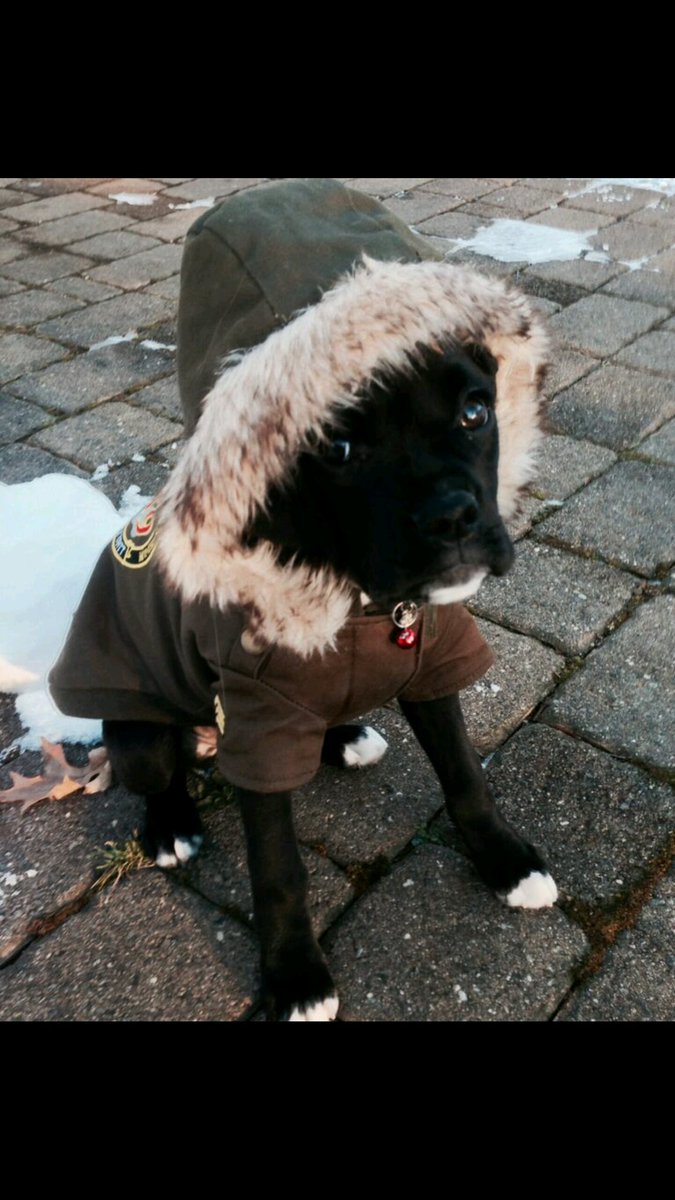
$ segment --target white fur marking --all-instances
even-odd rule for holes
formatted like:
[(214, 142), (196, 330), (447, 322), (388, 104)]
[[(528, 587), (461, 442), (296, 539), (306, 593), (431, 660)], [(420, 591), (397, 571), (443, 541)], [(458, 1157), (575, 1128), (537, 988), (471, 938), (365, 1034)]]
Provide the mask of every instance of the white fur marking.
[(515, 888), (503, 898), (508, 906), (534, 909), (553, 906), (558, 896), (557, 887), (550, 874), (536, 871), (532, 871), (528, 876), (521, 880)]
[(476, 593), (488, 573), (487, 568), (480, 568), (472, 578), (464, 583), (452, 586), (444, 586), (432, 587), (427, 595), (429, 603), (437, 605), (444, 605), (461, 601)]
[(197, 834), (189, 838), (176, 838), (174, 841), (174, 850), (177, 860), (182, 863), (186, 863), (198, 853), (203, 841), (202, 835)]
[(338, 996), (334, 995), (304, 1009), (295, 1007), (292, 1011), (288, 1021), (309, 1022), (331, 1021), (335, 1019), (339, 1005), (339, 1001)]
[(173, 868), (178, 865), (178, 861), (175, 855), (167, 853), (167, 852), (160, 850), (155, 860), (157, 865), (162, 868)]
[(343, 761), (346, 766), (356, 768), (364, 767), (378, 762), (384, 755), (388, 747), (386, 740), (376, 731), (370, 727), (365, 727), (364, 732), (354, 741), (343, 746)]

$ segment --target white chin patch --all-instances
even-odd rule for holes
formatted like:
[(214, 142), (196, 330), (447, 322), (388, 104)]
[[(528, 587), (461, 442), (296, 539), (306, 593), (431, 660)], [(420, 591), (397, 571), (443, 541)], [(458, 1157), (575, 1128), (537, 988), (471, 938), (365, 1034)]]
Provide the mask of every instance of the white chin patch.
[(358, 739), (350, 743), (345, 744), (342, 751), (344, 764), (349, 767), (358, 768), (374, 764), (382, 758), (388, 747), (386, 740), (376, 731), (370, 727), (366, 727)]
[(521, 880), (511, 892), (502, 897), (508, 906), (535, 909), (552, 906), (558, 898), (558, 892), (557, 887), (550, 874), (534, 871)]
[(488, 568), (479, 568), (470, 580), (457, 585), (432, 587), (428, 591), (428, 603), (438, 605), (444, 605), (459, 602), (476, 593), (488, 572)]
[(337, 1014), (339, 1003), (338, 997), (335, 995), (308, 1007), (304, 1008), (294, 1008), (291, 1013), (288, 1021), (315, 1022), (322, 1022), (334, 1020)]

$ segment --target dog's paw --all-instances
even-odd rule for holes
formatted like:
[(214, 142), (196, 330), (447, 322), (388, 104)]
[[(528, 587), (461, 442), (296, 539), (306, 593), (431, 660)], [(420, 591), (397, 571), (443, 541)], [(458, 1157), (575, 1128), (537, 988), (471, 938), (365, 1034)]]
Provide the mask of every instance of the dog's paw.
[(146, 830), (141, 840), (144, 851), (148, 857), (154, 859), (157, 866), (163, 869), (170, 869), (186, 865), (198, 854), (203, 842), (203, 836), (200, 832), (177, 834), (165, 834), (161, 836), (154, 835)]
[(534, 909), (549, 907), (555, 903), (558, 897), (558, 891), (554, 880), (548, 872), (534, 870), (523, 878), (507, 893), (498, 895), (507, 906)]
[(263, 972), (263, 988), (268, 1020), (285, 1021), (330, 1021), (335, 1020), (339, 1004), (335, 986), (318, 944), (307, 941), (304, 946), (297, 944), (278, 960), (276, 966)]
[(359, 768), (375, 764), (382, 758), (388, 747), (386, 740), (372, 727), (356, 725), (337, 726), (328, 730), (325, 736), (322, 754), (322, 761), (333, 766), (353, 768)]
[(293, 1008), (289, 1017), (289, 1022), (297, 1021), (312, 1022), (323, 1022), (335, 1020), (339, 1005), (339, 999), (335, 993), (325, 999), (303, 1007), (297, 1006)]

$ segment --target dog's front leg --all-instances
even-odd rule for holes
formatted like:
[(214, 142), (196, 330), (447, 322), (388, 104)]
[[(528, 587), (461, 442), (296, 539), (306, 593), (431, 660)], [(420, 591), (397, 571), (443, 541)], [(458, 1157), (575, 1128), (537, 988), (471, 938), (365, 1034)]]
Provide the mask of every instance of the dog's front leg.
[(322, 952), (314, 935), (307, 906), (307, 872), (300, 855), (293, 824), (291, 794), (287, 792), (265, 795), (237, 788), (246, 836), (255, 915), (261, 950), (262, 988), (269, 1019), (299, 1021), (326, 1021), (335, 1019), (338, 1007), (338, 998)]
[(462, 834), (475, 866), (484, 879), (509, 906), (531, 908), (548, 907), (557, 900), (557, 888), (538, 852), (509, 825), (497, 808), (487, 785), (479, 758), (468, 739), (458, 696), (451, 695), (440, 699), (421, 702), (401, 702), (402, 709), (420, 743), (430, 759), (443, 787), (447, 810)]

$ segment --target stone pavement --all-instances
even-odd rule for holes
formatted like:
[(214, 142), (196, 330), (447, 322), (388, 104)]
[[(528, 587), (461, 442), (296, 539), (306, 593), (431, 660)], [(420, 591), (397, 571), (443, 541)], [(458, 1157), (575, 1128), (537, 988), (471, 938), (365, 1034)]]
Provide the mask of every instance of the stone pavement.
[[(458, 260), (512, 280), (539, 299), (557, 340), (550, 386), (550, 431), (537, 481), (514, 528), (519, 554), (511, 575), (485, 583), (472, 605), (499, 661), (464, 697), (469, 730), (481, 754), (504, 813), (543, 850), (560, 887), (560, 902), (552, 911), (507, 911), (478, 881), (442, 808), (439, 786), (395, 704), (373, 716), (391, 744), (382, 766), (353, 775), (325, 769), (297, 797), (297, 825), (310, 875), (313, 913), (337, 982), (343, 1020), (664, 1021), (675, 1017), (674, 821), (673, 548), (675, 473), (675, 199), (625, 186), (585, 192), (583, 179), (356, 179), (349, 182), (382, 198), (392, 210)], [(55, 470), (89, 477), (102, 462), (111, 466), (99, 486), (116, 504), (131, 482), (152, 495), (175, 462), (182, 434), (174, 367), (175, 321), (182, 239), (200, 210), (190, 203), (265, 184), (259, 179), (9, 179), (0, 179), (0, 481), (15, 484)], [(44, 803), (21, 817), (15, 805), (0, 809), (0, 1014), (4, 1020), (246, 1020), (259, 1018), (255, 943), (242, 833), (227, 790), (206, 771), (193, 776), (208, 833), (203, 853), (187, 871), (167, 873), (134, 862), (130, 846), (141, 803), (117, 785), (101, 795)], [(569, 230), (592, 230), (608, 261), (506, 263), (472, 254), (458, 243), (499, 216)], [(0, 747), (8, 748), (20, 731), (11, 697), (0, 697)], [(40, 757), (26, 752), (11, 762), (12, 769), (33, 775)], [(134, 869), (101, 875), (115, 861)]]

